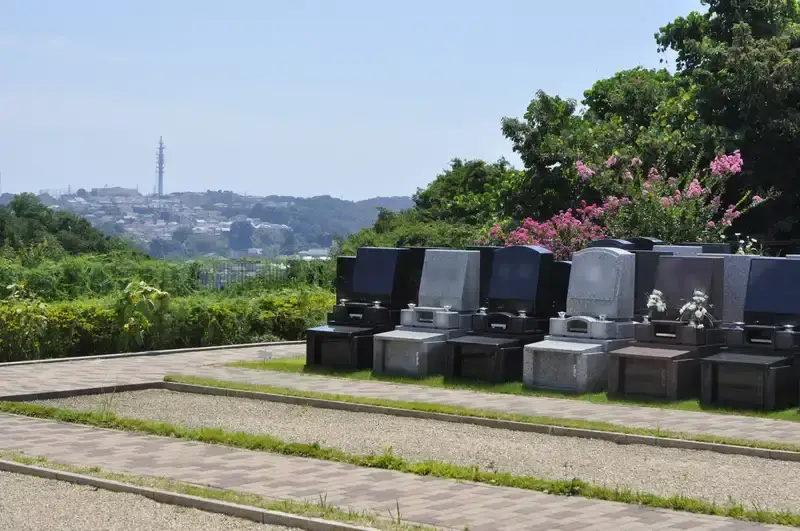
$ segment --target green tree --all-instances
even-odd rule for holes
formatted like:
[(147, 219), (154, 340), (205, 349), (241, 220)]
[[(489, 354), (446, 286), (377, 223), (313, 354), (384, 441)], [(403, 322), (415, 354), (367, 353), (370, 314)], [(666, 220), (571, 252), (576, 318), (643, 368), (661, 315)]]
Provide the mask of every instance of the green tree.
[(453, 159), (449, 169), (438, 175), (426, 189), (417, 191), (413, 198), (418, 212), (433, 220), (442, 220), (473, 224), (484, 224), (496, 218), (504, 218), (513, 214), (513, 205), (510, 200), (524, 180), (524, 172), (514, 169), (504, 158), (494, 163), (488, 163), (482, 160), (469, 160)]
[(794, 226), (800, 219), (797, 210), (800, 192), (794, 185), (800, 175), (797, 154), (800, 150), (800, 11), (796, 0), (702, 0), (709, 9), (704, 13), (693, 12), (661, 28), (656, 37), (660, 50), (671, 49), (677, 53), (677, 67), (685, 85), (693, 88), (693, 104), (698, 120), (720, 131), (720, 146), (728, 149), (738, 147), (748, 162), (743, 173), (732, 182), (726, 200), (731, 201), (742, 189), (774, 187), (783, 194), (767, 209), (759, 209), (741, 220), (740, 230), (744, 232), (769, 232), (774, 238), (799, 232)]

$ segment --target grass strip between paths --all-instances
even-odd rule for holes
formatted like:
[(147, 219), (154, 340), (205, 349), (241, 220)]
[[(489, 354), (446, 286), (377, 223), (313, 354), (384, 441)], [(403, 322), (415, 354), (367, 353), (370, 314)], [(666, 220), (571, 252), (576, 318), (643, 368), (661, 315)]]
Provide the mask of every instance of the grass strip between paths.
[(116, 481), (122, 483), (208, 499), (307, 517), (316, 518), (355, 525), (371, 527), (385, 531), (421, 531), (432, 530), (432, 527), (406, 523), (401, 521), (401, 515), (390, 514), (385, 518), (365, 511), (343, 510), (328, 503), (323, 492), (316, 504), (310, 501), (298, 502), (287, 500), (272, 500), (258, 495), (225, 489), (210, 488), (159, 477), (144, 477), (105, 471), (98, 467), (82, 467), (53, 462), (45, 458), (28, 456), (22, 452), (14, 452), (0, 451), (0, 459), (55, 470)]
[(547, 390), (528, 389), (521, 382), (485, 383), (463, 380), (448, 380), (441, 376), (432, 376), (424, 378), (384, 375), (376, 375), (370, 370), (345, 370), (314, 366), (305, 367), (305, 356), (257, 361), (243, 361), (224, 364), (228, 367), (255, 370), (334, 377), (352, 380), (395, 383), (445, 389), (463, 390), (523, 396), (566, 399), (606, 405), (623, 405), (727, 415), (745, 416), (787, 421), (800, 422), (800, 413), (797, 408), (774, 411), (740, 410), (711, 405), (703, 406), (696, 399), (679, 401), (651, 400), (610, 397), (604, 392), (580, 394)]
[(694, 513), (728, 517), (748, 521), (795, 526), (800, 527), (800, 514), (762, 510), (758, 508), (749, 509), (739, 503), (721, 505), (679, 495), (668, 497), (622, 489), (613, 489), (587, 483), (577, 479), (567, 480), (553, 480), (482, 470), (476, 466), (464, 466), (430, 460), (419, 462), (410, 462), (392, 453), (390, 448), (381, 455), (359, 455), (321, 446), (317, 443), (288, 443), (271, 436), (238, 432), (232, 433), (216, 428), (191, 428), (141, 419), (121, 418), (108, 411), (85, 412), (17, 402), (0, 402), (0, 412), (54, 420), (103, 428), (129, 431), (298, 457), (304, 457), (445, 479), (477, 482), (491, 485), (524, 489), (557, 495), (576, 496)]
[(227, 389), (326, 400), (452, 415), (511, 421), (523, 423), (608, 432), (621, 434), (638, 435), (765, 449), (800, 452), (800, 445), (775, 441), (762, 441), (701, 434), (693, 434), (668, 430), (633, 427), (602, 421), (593, 421), (542, 416), (535, 416), (491, 410), (481, 410), (452, 405), (421, 402), (404, 401), (308, 391), (278, 387), (262, 384), (252, 384), (226, 381), (191, 376), (169, 375), (164, 378), (164, 381)]

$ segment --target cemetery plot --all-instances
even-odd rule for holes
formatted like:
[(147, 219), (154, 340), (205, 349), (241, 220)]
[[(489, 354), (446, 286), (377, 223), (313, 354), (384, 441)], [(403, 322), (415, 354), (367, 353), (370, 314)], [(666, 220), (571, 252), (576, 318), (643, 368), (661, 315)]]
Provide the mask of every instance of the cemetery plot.
[(445, 377), (494, 382), (516, 381), (522, 378), (522, 349), (525, 344), (541, 340), (546, 332), (549, 321), (563, 305), (566, 292), (562, 284), (567, 282), (569, 265), (560, 261), (557, 266), (549, 249), (533, 246), (513, 246), (494, 250), (489, 278), (488, 305), (472, 316), (470, 334), (448, 339), (445, 372)]
[(477, 467), (481, 469), (556, 480), (578, 479), (610, 488), (630, 489), (666, 496), (680, 495), (721, 504), (738, 502), (750, 508), (756, 505), (763, 509), (796, 511), (800, 505), (800, 463), (697, 451), (634, 445), (624, 446), (602, 441), (544, 435), (434, 421), (279, 404), (266, 401), (154, 390), (107, 394), (35, 402), (51, 406), (88, 411), (109, 411), (126, 418), (139, 418), (188, 427), (220, 428), (228, 432), (270, 435), (286, 442), (318, 443), (323, 447), (358, 455), (382, 455), (391, 447), (392, 455), (414, 463), (428, 460)]
[(528, 344), (524, 347), (523, 381), (527, 387), (560, 390), (578, 393), (597, 392), (605, 389), (608, 370), (608, 351), (629, 343), (633, 334), (635, 270), (635, 257), (631, 252), (619, 247), (632, 246), (629, 241), (612, 240), (613, 246), (587, 248), (575, 254), (573, 259), (565, 311), (550, 320), (550, 335), (545, 337), (545, 341)]
[(425, 256), (417, 304), (409, 303), (407, 309), (401, 310), (400, 325), (394, 330), (374, 335), (374, 348), (373, 369), (376, 374), (395, 374), (424, 377), (433, 374), (441, 374), (444, 370), (447, 339), (464, 335), (471, 327), (471, 316), (478, 310), (479, 302), (480, 251), (430, 249), (425, 252)]

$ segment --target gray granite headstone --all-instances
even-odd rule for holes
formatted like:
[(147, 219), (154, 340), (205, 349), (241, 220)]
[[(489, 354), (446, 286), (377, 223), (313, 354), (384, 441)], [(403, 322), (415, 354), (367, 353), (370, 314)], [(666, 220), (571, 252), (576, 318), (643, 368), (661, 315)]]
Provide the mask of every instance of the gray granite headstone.
[(433, 249), (426, 249), (418, 299), (420, 307), (439, 308), (450, 306), (453, 311), (475, 311), (479, 308), (480, 284), (480, 253), (476, 251)]
[(702, 246), (664, 245), (654, 245), (653, 250), (656, 251), (669, 252), (676, 256), (693, 256), (702, 253), (703, 249)]
[(568, 315), (598, 316), (603, 315), (612, 320), (631, 320), (634, 314), (635, 258), (633, 253), (618, 248), (587, 248), (573, 254), (566, 309)]

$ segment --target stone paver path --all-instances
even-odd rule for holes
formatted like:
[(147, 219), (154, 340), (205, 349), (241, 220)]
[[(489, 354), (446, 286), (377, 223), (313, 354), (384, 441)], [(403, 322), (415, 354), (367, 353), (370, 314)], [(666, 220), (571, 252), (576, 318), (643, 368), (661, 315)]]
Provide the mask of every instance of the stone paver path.
[(673, 410), (623, 405), (595, 404), (578, 400), (536, 397), (427, 387), (376, 381), (362, 381), (339, 378), (213, 366), (185, 368), (181, 374), (243, 383), (262, 384), (299, 390), (349, 395), (374, 398), (433, 403), (529, 415), (608, 422), (620, 425), (753, 440), (800, 444), (800, 422), (784, 421), (753, 417)]
[(273, 358), (299, 355), (298, 346), (304, 352), (305, 346), (295, 344), (228, 349), (184, 352), (151, 356), (136, 356), (100, 359), (89, 359), (15, 365), (0, 364), (0, 397), (22, 394), (50, 391), (61, 391), (84, 388), (161, 381), (165, 375), (211, 364), (222, 364), (240, 361), (265, 359), (267, 354)]
[(46, 457), (54, 461), (83, 466), (98, 466), (106, 470), (143, 476), (160, 476), (191, 483), (236, 490), (274, 498), (317, 501), (322, 497), (334, 505), (387, 514), (399, 505), (403, 520), (462, 530), (479, 531), (658, 530), (729, 531), (787, 529), (777, 526), (760, 525), (733, 520), (575, 497), (569, 498), (516, 489), (457, 482), (316, 460), (240, 450), (173, 439), (100, 429), (45, 420), (0, 414), (0, 450), (23, 450), (29, 455)]

